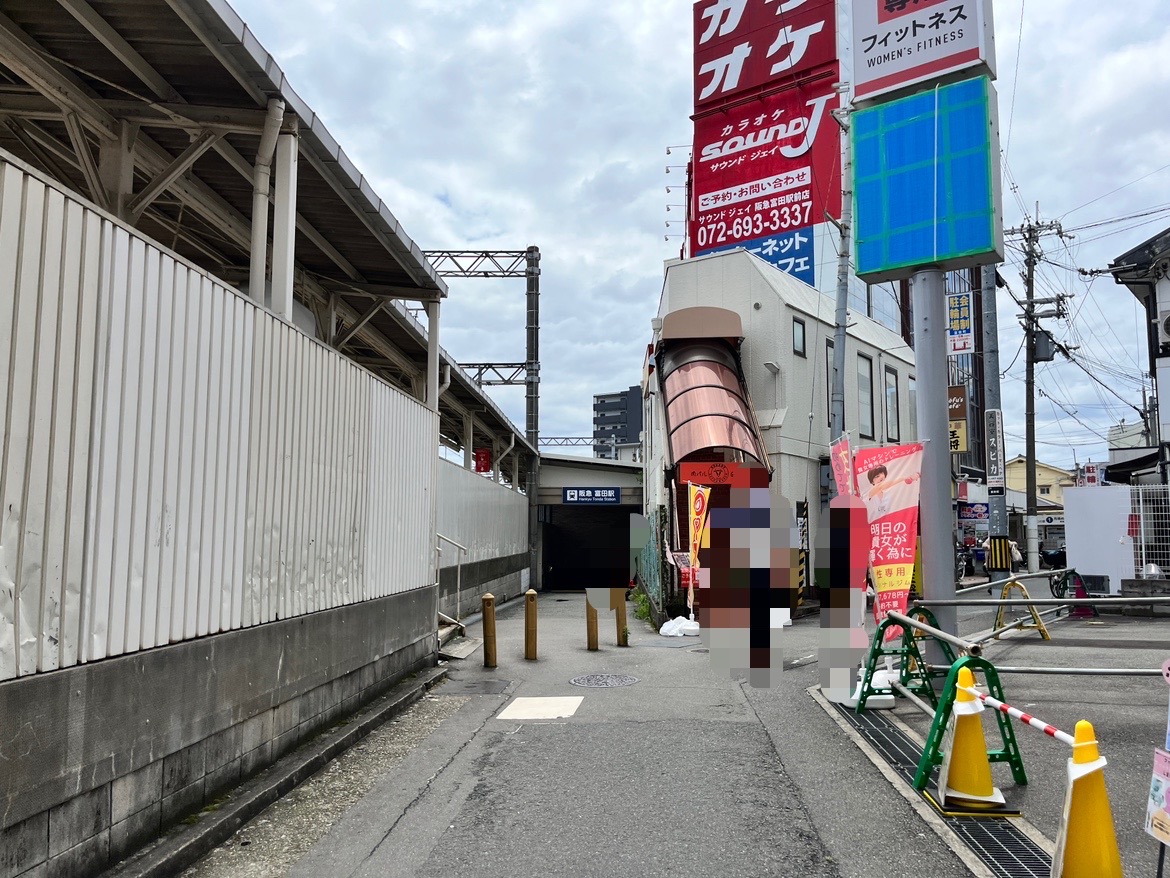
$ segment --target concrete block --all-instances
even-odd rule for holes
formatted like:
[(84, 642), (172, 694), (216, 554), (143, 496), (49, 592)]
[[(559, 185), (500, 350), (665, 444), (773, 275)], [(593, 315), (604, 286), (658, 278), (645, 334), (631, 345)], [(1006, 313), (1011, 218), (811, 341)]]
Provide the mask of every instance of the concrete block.
[(246, 753), (270, 741), (272, 737), (273, 719), (274, 710), (268, 709), (239, 724), (239, 746), (241, 753)]
[(241, 781), (241, 773), (242, 757), (237, 757), (227, 764), (213, 771), (209, 771), (205, 777), (205, 794), (209, 799), (219, 793), (235, 786)]
[(123, 859), (159, 835), (161, 831), (161, 804), (157, 802), (152, 805), (135, 813), (126, 819), (113, 824), (110, 830), (110, 856), (112, 861)]
[(157, 805), (162, 796), (162, 783), (163, 761), (159, 759), (134, 772), (114, 780), (111, 785), (111, 823), (119, 823), (139, 811), (152, 805)]
[(110, 785), (106, 784), (92, 791), (78, 795), (49, 811), (49, 856), (50, 860), (86, 842), (109, 828), (111, 821), (111, 794)]
[(92, 875), (102, 871), (110, 862), (110, 833), (107, 829), (102, 832), (52, 858), (48, 861), (46, 873), (47, 878), (74, 878), (81, 875)]
[(274, 739), (295, 728), (301, 721), (301, 698), (294, 698), (275, 707), (272, 713), (272, 724), (271, 737)]
[(300, 739), (300, 734), (299, 726), (273, 739), (271, 753), (272, 762), (278, 760), (296, 747)]
[(205, 773), (205, 741), (200, 741), (163, 759), (162, 793), (163, 799), (188, 787), (196, 781), (202, 778)]
[(240, 743), (241, 729), (240, 725), (236, 725), (214, 734), (205, 739), (205, 763), (204, 770), (206, 774), (210, 774), (236, 760), (240, 755)]
[(46, 811), (0, 831), (0, 878), (13, 878), (23, 874), (46, 861), (48, 857), (48, 832), (49, 813)]
[(272, 763), (273, 759), (271, 752), (271, 742), (266, 741), (261, 745), (243, 754), (240, 761), (240, 774), (241, 780), (248, 778)]
[(161, 805), (161, 820), (164, 827), (168, 826), (185, 816), (201, 808), (204, 802), (204, 779), (200, 778), (199, 780), (169, 796), (163, 799)]

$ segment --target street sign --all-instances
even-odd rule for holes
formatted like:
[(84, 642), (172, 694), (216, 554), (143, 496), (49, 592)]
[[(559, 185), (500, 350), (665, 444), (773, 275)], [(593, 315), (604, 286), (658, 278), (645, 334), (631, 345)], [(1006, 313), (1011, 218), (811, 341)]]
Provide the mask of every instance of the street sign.
[(621, 487), (580, 487), (568, 488), (562, 488), (562, 504), (592, 505), (605, 504), (621, 504)]
[(990, 409), (985, 412), (986, 476), (990, 496), (1001, 496), (1005, 495), (1006, 479), (1006, 465), (1004, 457), (1004, 439), (1002, 417), (1002, 410)]

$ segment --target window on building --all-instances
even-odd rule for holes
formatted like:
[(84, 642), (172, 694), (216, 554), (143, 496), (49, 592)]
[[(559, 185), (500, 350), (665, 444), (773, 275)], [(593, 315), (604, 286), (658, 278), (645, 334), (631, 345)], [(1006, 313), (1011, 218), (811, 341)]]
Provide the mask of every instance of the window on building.
[(886, 434), (887, 441), (900, 441), (900, 433), (898, 381), (897, 371), (888, 365), (885, 369)]
[(793, 317), (793, 353), (802, 357), (806, 357), (805, 324), (802, 319)]
[(875, 419), (873, 385), (873, 362), (871, 357), (859, 353), (857, 363), (858, 403), (858, 425), (859, 433), (862, 438), (873, 439), (875, 434)]
[(916, 380), (914, 376), (909, 376), (908, 381), (909, 422), (912, 441), (916, 441), (918, 437), (917, 412)]
[(1051, 486), (1043, 485), (1038, 487), (1038, 491), (1039, 495), (1043, 496), (1047, 496), (1051, 494)]
[(826, 377), (825, 392), (827, 419), (827, 423), (830, 428), (832, 427), (832, 401), (833, 375), (834, 343), (830, 340), (826, 340)]

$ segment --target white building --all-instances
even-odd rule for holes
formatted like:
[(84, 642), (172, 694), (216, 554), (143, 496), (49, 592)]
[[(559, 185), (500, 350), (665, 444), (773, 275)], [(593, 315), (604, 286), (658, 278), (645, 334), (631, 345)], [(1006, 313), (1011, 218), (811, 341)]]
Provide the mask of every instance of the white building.
[[(828, 500), (829, 402), (832, 371), (835, 305), (832, 299), (741, 249), (687, 260), (668, 260), (654, 335), (654, 350), (661, 348), (663, 320), (667, 315), (688, 308), (705, 306), (725, 309), (738, 315), (743, 334), (739, 353), (746, 394), (754, 411), (760, 439), (773, 472), (771, 491), (788, 499), (796, 509), (807, 502), (807, 545), (813, 545), (822, 507)], [(914, 353), (899, 335), (865, 316), (850, 311), (845, 358), (845, 426), (854, 447), (911, 442), (917, 437)], [(651, 367), (645, 383), (646, 515), (671, 508), (671, 482), (675, 465), (665, 437), (665, 415), (656, 368)], [(668, 535), (680, 532), (669, 519)]]

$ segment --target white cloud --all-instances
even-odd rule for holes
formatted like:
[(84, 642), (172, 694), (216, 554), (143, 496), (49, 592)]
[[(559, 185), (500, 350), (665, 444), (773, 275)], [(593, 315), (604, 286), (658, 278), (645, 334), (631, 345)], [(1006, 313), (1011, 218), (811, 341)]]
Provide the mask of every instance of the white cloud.
[[(662, 261), (678, 254), (679, 239), (662, 240), (682, 195), (664, 190), (683, 176), (664, 167), (684, 161), (664, 148), (691, 140), (691, 1), (687, 0), (510, 0), (234, 0), (234, 6), (422, 248), (521, 249), (535, 243), (542, 251), (542, 434), (591, 434), (591, 396), (637, 383), (662, 282)], [(995, 6), (1002, 138), (1010, 176), (1004, 191), (1005, 225), (1015, 226), (1040, 203), (1040, 216), (1075, 228), (1170, 203), (1170, 169), (1161, 169), (1169, 130), (1163, 107), (1170, 82), (1170, 25), (1158, 0), (1105, 4), (1091, 0), (999, 1)], [(1140, 406), (1139, 386), (1107, 370), (1137, 373), (1148, 367), (1133, 296), (1106, 276), (1087, 285), (1075, 274), (1047, 263), (1040, 271), (1042, 293), (1076, 291), (1071, 320), (1045, 323), (1121, 395)], [(1037, 369), (1045, 396), (1036, 404), (1045, 440), (1039, 456), (1058, 464), (1105, 456), (1100, 435), (1121, 416), (1133, 421), (1135, 412), (1072, 365), (1060, 362)], [(524, 287), (522, 281), (451, 280), (441, 342), (457, 359), (519, 361), (524, 358)], [(1133, 229), (1137, 221), (1078, 231), (1076, 241), (1045, 240), (1048, 258), (1064, 266), (1098, 268), (1170, 223), (1167, 213)], [(1002, 385), (1008, 432), (1023, 436), (1022, 356)], [(1001, 364), (1006, 369), (1020, 342), (1015, 303), (1000, 302)], [(518, 425), (524, 424), (523, 390), (497, 387), (490, 392)], [(1018, 248), (1001, 271), (1021, 294)], [(1075, 413), (1085, 427), (1054, 405), (1057, 401)]]

